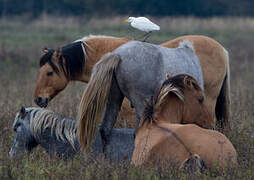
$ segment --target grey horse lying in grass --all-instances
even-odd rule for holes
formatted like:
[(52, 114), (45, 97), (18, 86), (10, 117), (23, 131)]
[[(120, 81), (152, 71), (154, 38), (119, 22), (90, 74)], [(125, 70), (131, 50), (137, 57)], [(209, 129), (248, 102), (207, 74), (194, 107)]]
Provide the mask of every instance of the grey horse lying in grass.
[[(59, 114), (46, 109), (40, 108), (31, 107), (27, 108), (22, 107), (20, 111), (16, 115), (15, 120), (13, 124), (13, 129), (15, 134), (12, 147), (9, 153), (9, 157), (15, 157), (21, 155), (26, 152), (29, 152), (38, 145), (41, 145), (47, 152), (51, 157), (56, 156), (66, 159), (66, 158), (71, 157), (80, 151), (80, 145), (78, 139), (76, 135), (77, 129), (77, 121), (69, 118), (64, 117)], [(112, 137), (111, 142), (106, 151), (106, 155), (110, 160), (115, 161), (119, 161), (125, 159), (130, 159), (131, 157), (134, 146), (134, 130), (130, 129), (114, 129)], [(94, 144), (93, 142), (92, 156), (102, 153), (101, 150), (101, 141), (100, 136), (97, 135)]]

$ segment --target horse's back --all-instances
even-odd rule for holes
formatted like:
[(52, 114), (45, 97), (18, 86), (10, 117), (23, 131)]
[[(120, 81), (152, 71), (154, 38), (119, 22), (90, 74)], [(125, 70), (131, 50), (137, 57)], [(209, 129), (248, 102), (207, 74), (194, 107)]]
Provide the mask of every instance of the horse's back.
[[(197, 79), (203, 89), (203, 79), (201, 67), (199, 61), (192, 48), (186, 46), (175, 48), (168, 48), (153, 44), (136, 41), (133, 41), (126, 43), (112, 52), (120, 55), (121, 59), (119, 66), (122, 72), (128, 73), (134, 77), (135, 81), (137, 81), (137, 78), (143, 76), (148, 77), (150, 76), (152, 81), (155, 79), (160, 81), (160, 85), (164, 81), (167, 73), (173, 76), (179, 74), (183, 73), (188, 74)], [(128, 77), (131, 78), (131, 76)]]
[[(218, 162), (222, 169), (230, 165), (235, 166), (237, 163), (237, 155), (236, 151), (231, 142), (227, 139), (225, 135), (217, 131), (204, 129), (196, 125), (192, 124), (182, 125), (170, 124), (165, 126), (174, 132), (189, 150), (191, 152), (199, 155), (205, 162), (209, 167), (214, 167)], [(161, 146), (166, 145), (168, 140), (175, 141), (179, 141), (172, 135), (168, 136), (167, 134), (168, 138), (161, 141), (158, 145), (157, 150), (162, 149)], [(182, 154), (181, 160), (186, 158), (186, 154)], [(176, 154), (179, 154), (178, 151), (176, 151)], [(180, 147), (184, 149), (184, 146)]]
[(195, 53), (190, 41), (184, 41), (181, 43), (185, 43), (185, 45), (179, 46), (181, 47), (171, 49), (162, 47), (163, 48), (159, 48), (163, 57), (164, 61), (164, 74), (168, 73), (173, 76), (175, 75), (182, 74), (187, 74), (191, 76), (197, 80), (202, 88), (203, 89), (205, 88), (204, 87), (202, 71), (198, 58)]

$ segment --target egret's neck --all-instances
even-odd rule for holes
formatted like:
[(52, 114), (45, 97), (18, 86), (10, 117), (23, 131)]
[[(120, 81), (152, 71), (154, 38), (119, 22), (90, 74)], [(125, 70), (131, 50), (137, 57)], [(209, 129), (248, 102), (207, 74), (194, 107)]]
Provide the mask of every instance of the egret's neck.
[(84, 71), (82, 75), (76, 79), (76, 80), (84, 82), (88, 82), (90, 78), (93, 66), (101, 59), (101, 57), (107, 53), (111, 52), (123, 44), (129, 41), (133, 40), (134, 39), (124, 38), (111, 38), (109, 37), (103, 38), (97, 37), (99, 38), (93, 38), (86, 40), (85, 44), (87, 45), (85, 49), (86, 49), (86, 55)]

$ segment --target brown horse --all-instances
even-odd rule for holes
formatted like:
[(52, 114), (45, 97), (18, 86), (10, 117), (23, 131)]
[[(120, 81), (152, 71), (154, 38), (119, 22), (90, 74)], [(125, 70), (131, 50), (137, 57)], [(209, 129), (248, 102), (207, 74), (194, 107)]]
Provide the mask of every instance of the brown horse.
[(205, 104), (207, 105), (209, 113), (213, 116), (214, 120), (219, 128), (224, 129), (230, 129), (230, 121), (229, 123), (230, 115), (230, 75), (229, 56), (227, 50), (219, 43), (213, 39), (205, 36), (197, 36), (182, 36), (180, 37), (162, 44), (160, 45), (170, 48), (174, 48), (178, 47), (179, 43), (185, 39), (188, 39), (193, 42), (193, 47), (194, 45), (195, 52), (199, 59), (202, 69), (204, 82), (204, 86), (206, 98)]
[[(68, 45), (60, 49), (59, 48), (55, 51), (45, 49), (40, 61), (40, 70), (37, 85), (35, 89), (34, 96), (36, 104), (42, 107), (46, 107), (49, 101), (54, 98), (57, 94), (65, 88), (70, 81), (77, 81), (88, 82), (90, 78), (92, 68), (97, 61), (105, 54), (112, 51), (121, 45), (133, 39), (126, 38), (118, 38), (103, 36), (90, 36), (82, 39), (80, 44), (76, 44), (76, 46)], [(198, 57), (202, 68), (204, 81), (206, 99), (206, 103), (208, 107), (208, 111), (213, 115), (215, 121), (217, 117), (219, 125), (223, 128), (229, 125), (228, 118), (229, 120), (230, 113), (229, 68), (228, 52), (219, 43), (212, 39), (204, 36), (183, 36), (160, 45), (170, 48), (174, 48), (179, 46), (179, 42), (183, 41), (184, 39), (188, 39), (192, 41), (196, 54)], [(120, 114), (121, 116), (128, 120), (128, 125), (135, 128), (135, 121), (136, 119), (134, 110), (130, 108), (129, 103), (125, 98)], [(67, 68), (71, 72), (76, 72), (75, 75), (67, 75), (64, 73)], [(81, 56), (71, 56), (75, 52)], [(82, 58), (82, 52), (84, 53)]]
[[(87, 36), (82, 39), (61, 48), (57, 48), (56, 50), (50, 49), (49, 51), (46, 47), (43, 51), (43, 55), (40, 59), (40, 67), (39, 76), (36, 88), (34, 93), (35, 103), (41, 107), (46, 107), (48, 103), (52, 99), (67, 86), (70, 81), (79, 81), (87, 83), (89, 81), (92, 69), (95, 63), (105, 54), (112, 51), (121, 45), (133, 39), (125, 38), (118, 38), (107, 36)], [(132, 120), (127, 122), (127, 126), (135, 127), (135, 122), (136, 116), (134, 110), (130, 106), (129, 102), (126, 98), (123, 102), (123, 106), (119, 118), (123, 117), (127, 117)], [(117, 124), (117, 127), (122, 127), (122, 124)]]
[(165, 81), (157, 95), (148, 102), (142, 117), (142, 125), (136, 130), (135, 146), (132, 158), (132, 163), (135, 165), (151, 164), (155, 161), (164, 167), (168, 167), (170, 163), (179, 167), (186, 167), (189, 160), (187, 159), (196, 159), (200, 157), (208, 168), (215, 168), (216, 165), (220, 171), (227, 167), (237, 165), (237, 154), (232, 144), (224, 135), (219, 132), (202, 128), (194, 124), (175, 124), (182, 121), (197, 122), (205, 122), (203, 118), (209, 118), (209, 113), (205, 111), (206, 107), (203, 100), (205, 98), (200, 87), (196, 80), (189, 76), (184, 74), (172, 77)]

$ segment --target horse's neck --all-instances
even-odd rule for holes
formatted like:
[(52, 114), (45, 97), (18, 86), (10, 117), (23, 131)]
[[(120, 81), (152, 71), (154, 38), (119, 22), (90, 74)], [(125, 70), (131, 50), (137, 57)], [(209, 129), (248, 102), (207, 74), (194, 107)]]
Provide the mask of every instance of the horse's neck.
[(180, 124), (182, 121), (182, 117), (183, 107), (179, 99), (175, 97), (168, 102), (167, 102), (163, 105), (162, 106), (158, 112), (155, 112), (155, 117), (157, 121), (171, 123), (175, 123)]
[[(61, 155), (62, 153), (66, 153), (71, 152), (69, 153), (74, 153), (75, 150), (73, 148), (70, 143), (67, 142), (59, 139), (56, 137), (55, 133), (51, 134), (51, 128), (49, 128), (41, 134), (41, 136), (39, 140), (39, 144), (52, 156), (57, 155)], [(77, 146), (77, 141), (75, 138), (75, 146), (79, 148), (79, 143)]]
[(77, 80), (85, 82), (88, 82), (90, 78), (93, 66), (101, 59), (101, 57), (107, 53), (111, 52), (123, 44), (127, 42), (132, 40), (133, 39), (125, 38), (101, 38), (97, 37), (99, 38), (92, 38), (85, 41), (86, 46), (87, 44), (86, 51), (86, 59), (85, 68), (84, 72), (81, 77), (77, 79)]

